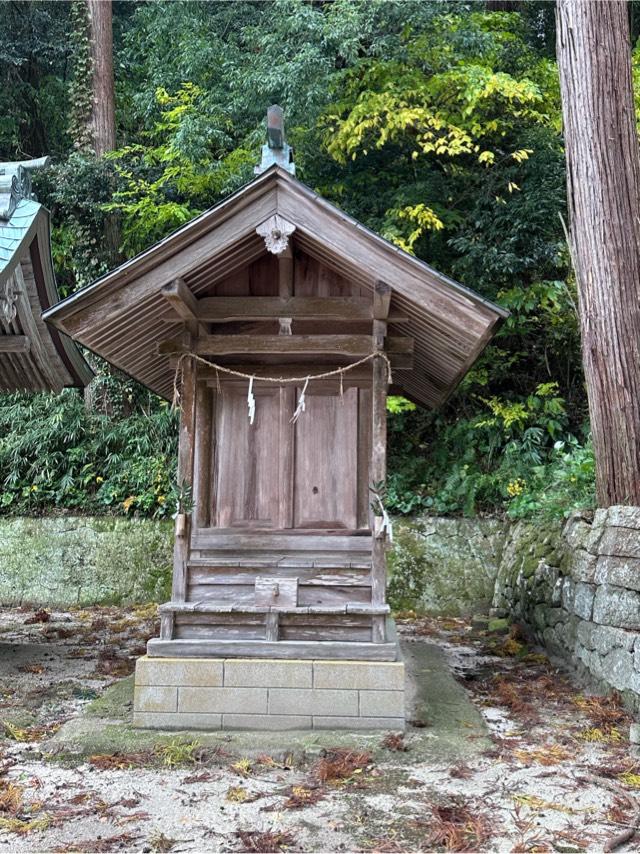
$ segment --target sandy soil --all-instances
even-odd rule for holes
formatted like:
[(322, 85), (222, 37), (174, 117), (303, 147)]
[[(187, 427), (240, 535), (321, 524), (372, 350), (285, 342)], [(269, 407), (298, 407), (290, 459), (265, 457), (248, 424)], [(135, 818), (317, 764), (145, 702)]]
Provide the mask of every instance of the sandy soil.
[[(155, 609), (98, 608), (64, 613), (38, 613), (15, 610), (0, 613), (0, 719), (5, 738), (0, 738), (0, 851), (97, 851), (601, 851), (615, 839), (618, 850), (640, 850), (640, 838), (623, 841), (639, 818), (640, 762), (631, 755), (628, 737), (630, 719), (614, 700), (587, 696), (539, 652), (529, 650), (515, 628), (508, 634), (490, 634), (483, 623), (411, 618), (401, 621), (400, 632), (411, 649), (436, 643), (469, 695), (459, 702), (433, 696), (421, 728), (410, 727), (405, 736), (373, 734), (323, 747), (317, 745), (288, 754), (286, 748), (243, 755), (240, 741), (212, 743), (196, 736), (176, 736), (154, 742), (135, 737), (126, 750), (75, 754), (52, 749), (52, 735), (64, 721), (68, 730), (109, 686), (131, 672), (146, 638), (156, 633)], [(430, 751), (454, 716), (459, 730), (453, 755)], [(465, 715), (478, 710), (487, 724), (488, 740), (470, 728), (465, 735)]]

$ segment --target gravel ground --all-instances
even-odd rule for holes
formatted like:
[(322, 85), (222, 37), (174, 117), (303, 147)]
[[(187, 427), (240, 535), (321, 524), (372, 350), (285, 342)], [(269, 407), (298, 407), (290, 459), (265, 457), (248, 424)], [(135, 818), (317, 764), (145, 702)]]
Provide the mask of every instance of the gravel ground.
[[(243, 751), (243, 740), (226, 737), (130, 735), (125, 747), (75, 753), (56, 747), (56, 730), (77, 731), (107, 696), (121, 696), (121, 717), (126, 718), (129, 684), (117, 681), (130, 673), (147, 637), (156, 634), (155, 609), (98, 608), (61, 613), (8, 610), (0, 613), (0, 719), (5, 738), (0, 738), (0, 851), (89, 851), (601, 851), (614, 842), (620, 851), (640, 851), (640, 836), (626, 840), (639, 818), (640, 762), (631, 755), (628, 740), (630, 718), (613, 699), (587, 696), (538, 651), (529, 651), (515, 626), (508, 634), (489, 633), (483, 621), (437, 620), (407, 616), (398, 626), (410, 661), (433, 662), (418, 672), (427, 700), (422, 717), (404, 736), (376, 734), (318, 740), (282, 735), (278, 744), (265, 737), (265, 750)], [(454, 702), (444, 689), (452, 671), (465, 689)], [(485, 734), (472, 722), (481, 715), (487, 726)], [(447, 752), (435, 749), (447, 732)]]

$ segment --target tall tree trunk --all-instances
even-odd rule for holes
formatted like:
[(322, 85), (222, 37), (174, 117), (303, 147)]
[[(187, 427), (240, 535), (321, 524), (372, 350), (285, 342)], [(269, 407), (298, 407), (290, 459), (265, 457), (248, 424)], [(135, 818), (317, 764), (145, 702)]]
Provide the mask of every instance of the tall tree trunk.
[(111, 0), (87, 0), (92, 63), (92, 86), (93, 96), (91, 121), (94, 153), (99, 156), (115, 148), (115, 106), (113, 60), (112, 5)]
[(640, 161), (632, 86), (631, 59), (627, 3), (621, 0), (557, 0), (557, 48), (563, 109), (572, 251), (579, 292), (583, 360), (596, 461), (596, 486), (599, 505), (626, 504), (640, 505)]

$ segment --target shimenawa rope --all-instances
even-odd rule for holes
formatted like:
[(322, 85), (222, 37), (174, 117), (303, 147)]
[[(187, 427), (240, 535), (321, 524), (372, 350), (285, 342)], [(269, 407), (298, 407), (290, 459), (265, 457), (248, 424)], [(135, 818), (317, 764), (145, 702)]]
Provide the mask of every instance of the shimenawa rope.
[(348, 365), (339, 367), (330, 371), (298, 377), (259, 377), (254, 374), (250, 374), (225, 366), (219, 365), (190, 352), (181, 354), (178, 360), (174, 377), (172, 409), (177, 408), (180, 404), (180, 389), (182, 385), (184, 370), (184, 359), (191, 358), (216, 371), (216, 379), (219, 372), (245, 379), (250, 382), (248, 395), (249, 417), (253, 424), (252, 411), (255, 413), (255, 398), (253, 398), (253, 381), (281, 384), (295, 384), (304, 383), (304, 389), (299, 400), (294, 420), (304, 411), (304, 393), (310, 381), (325, 379), (340, 375), (340, 391), (343, 392), (342, 380), (345, 373), (378, 357), (383, 359), (387, 368), (387, 385), (392, 383), (392, 370), (390, 361), (386, 353), (381, 350), (377, 350), (358, 360)]

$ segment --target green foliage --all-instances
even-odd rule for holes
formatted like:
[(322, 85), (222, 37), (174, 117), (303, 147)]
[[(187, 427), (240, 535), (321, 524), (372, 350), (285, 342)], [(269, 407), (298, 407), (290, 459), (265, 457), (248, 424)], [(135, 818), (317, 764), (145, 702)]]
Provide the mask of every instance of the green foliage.
[(450, 422), (441, 415), (429, 415), (419, 412), (394, 414), (389, 421), (391, 469), (386, 492), (386, 505), (392, 511), (403, 514), (425, 511), (441, 514), (474, 514), (501, 511), (515, 518), (538, 513), (561, 516), (580, 506), (593, 506), (594, 466), (591, 446), (570, 434), (564, 400), (557, 395), (557, 383), (538, 385), (534, 393), (518, 401), (506, 401), (495, 397), (479, 401), (486, 409), (471, 417)]
[(70, 112), (69, 131), (75, 149), (80, 152), (91, 153), (93, 146), (93, 141), (90, 125), (93, 98), (91, 77), (93, 72), (90, 38), (90, 29), (88, 5), (84, 0), (70, 0), (70, 9), (72, 78), (69, 89)]
[[(575, 292), (560, 217), (565, 211), (565, 179), (557, 74), (553, 59), (554, 21), (552, 4), (525, 0), (514, 13), (488, 13), (481, 4), (411, 0), (335, 0), (329, 4), (284, 0), (224, 3), (176, 0), (170, 3), (113, 4), (119, 150), (101, 161), (80, 153), (88, 60), (79, 4), (46, 3), (0, 4), (0, 19), (21, 41), (0, 48), (0, 146), (8, 157), (43, 153), (43, 146), (61, 156), (53, 169), (36, 177), (38, 197), (53, 211), (55, 265), (62, 295), (69, 294), (114, 266), (105, 234), (114, 215), (120, 222), (124, 258), (144, 249), (249, 180), (263, 140), (265, 107), (276, 102), (283, 106), (300, 179), (396, 244), (511, 310), (493, 342), (439, 413), (426, 413), (400, 397), (389, 398), (390, 472), (384, 500), (394, 512), (561, 514), (579, 503), (590, 504), (593, 475), (581, 366)], [(156, 400), (102, 366), (88, 413), (77, 396), (0, 399), (0, 498), (7, 512), (56, 507), (163, 515), (156, 496), (178, 497), (170, 482), (174, 419)], [(11, 425), (15, 434), (5, 439), (1, 425)], [(48, 462), (38, 473), (38, 453)]]
[(93, 512), (138, 513), (159, 519), (175, 512), (176, 490), (174, 483), (177, 423), (174, 413), (147, 394), (147, 404), (123, 419), (87, 410), (81, 395), (76, 390), (68, 390), (59, 395), (5, 395), (0, 406), (0, 513), (37, 513), (54, 509)]
[(211, 125), (201, 139), (199, 151), (191, 152), (183, 146), (191, 124), (198, 124), (201, 114), (198, 108), (203, 96), (202, 89), (186, 82), (173, 97), (163, 87), (156, 91), (156, 100), (161, 110), (160, 117), (145, 137), (145, 143), (132, 144), (107, 156), (115, 162), (121, 185), (113, 195), (113, 200), (104, 206), (105, 211), (117, 211), (122, 215), (123, 249), (127, 254), (135, 254), (190, 220), (213, 200), (236, 188), (248, 176), (255, 158), (249, 150), (237, 149), (216, 161), (215, 148), (219, 135)]

